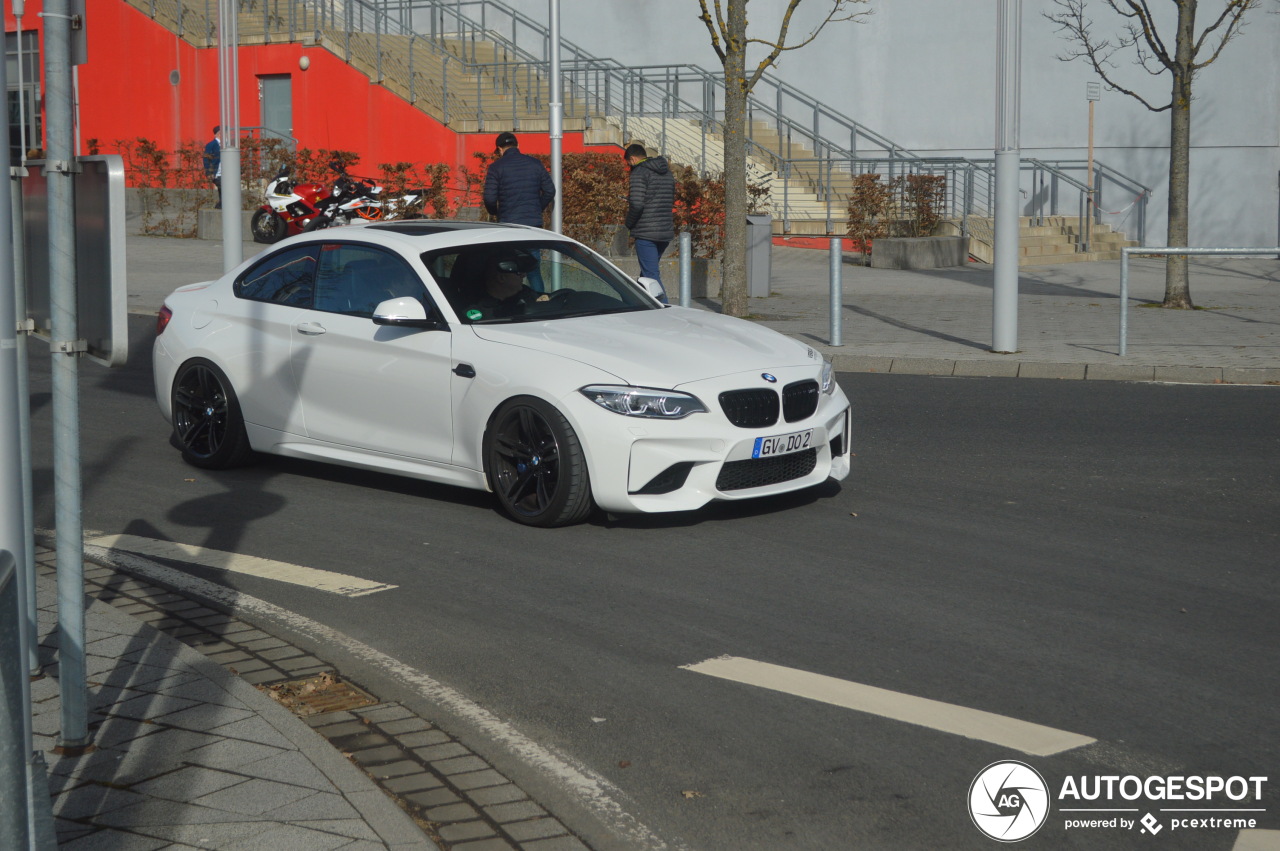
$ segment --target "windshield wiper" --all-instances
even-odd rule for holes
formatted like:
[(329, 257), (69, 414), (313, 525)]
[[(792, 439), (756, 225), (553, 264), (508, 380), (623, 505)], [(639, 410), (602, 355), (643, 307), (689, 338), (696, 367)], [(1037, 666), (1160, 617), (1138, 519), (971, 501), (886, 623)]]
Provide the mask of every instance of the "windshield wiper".
[(603, 308), (565, 313), (556, 314), (554, 318), (571, 318), (629, 312), (635, 312), (650, 309), (643, 306), (630, 305), (617, 308)]

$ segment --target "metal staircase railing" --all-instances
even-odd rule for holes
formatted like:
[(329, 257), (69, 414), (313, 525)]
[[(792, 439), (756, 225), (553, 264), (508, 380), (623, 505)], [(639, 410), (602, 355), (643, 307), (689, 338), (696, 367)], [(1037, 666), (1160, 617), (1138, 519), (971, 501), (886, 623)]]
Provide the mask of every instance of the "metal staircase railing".
[[(240, 0), (239, 34), (243, 43), (308, 42), (322, 44), (381, 83), (461, 132), (547, 128), (549, 95), (550, 33), (546, 25), (496, 0)], [(771, 75), (765, 74), (748, 102), (748, 172), (751, 180), (772, 182), (774, 215), (788, 231), (793, 220), (823, 220), (828, 234), (838, 231), (853, 174), (947, 174), (947, 217), (966, 223), (969, 217), (990, 215), (994, 178), (993, 160), (920, 156)], [(596, 56), (562, 38), (561, 57), (565, 130), (615, 129), (623, 142), (641, 134), (649, 143), (705, 172), (721, 170), (717, 135), (723, 131), (723, 79), (696, 65), (629, 66)], [(1149, 188), (1095, 160), (1093, 188), (1085, 185), (1083, 160), (1023, 160), (1032, 188), (1026, 193), (1033, 216), (1065, 215), (1057, 211), (1073, 206), (1085, 247), (1092, 223), (1127, 223), (1132, 215), (1140, 243), (1145, 245), (1145, 210)], [(202, 47), (216, 43), (216, 0), (125, 0)], [(1107, 211), (1103, 198), (1128, 201), (1123, 210)]]

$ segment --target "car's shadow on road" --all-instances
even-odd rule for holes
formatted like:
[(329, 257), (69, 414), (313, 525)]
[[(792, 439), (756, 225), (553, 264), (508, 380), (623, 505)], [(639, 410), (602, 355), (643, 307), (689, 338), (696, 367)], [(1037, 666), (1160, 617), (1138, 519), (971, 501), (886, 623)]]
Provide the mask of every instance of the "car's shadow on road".
[(730, 522), (770, 515), (779, 515), (790, 510), (801, 508), (838, 496), (843, 490), (839, 482), (829, 480), (821, 484), (799, 491), (747, 500), (714, 502), (696, 510), (655, 514), (616, 514), (596, 511), (587, 523), (609, 529), (659, 529), (684, 528), (719, 522)]
[[(481, 509), (498, 518), (505, 518), (492, 493), (383, 473), (281, 456), (256, 455), (250, 464), (240, 469), (203, 474), (227, 482), (237, 493), (249, 481), (265, 476), (285, 475), (356, 487), (418, 499), (448, 503), (456, 506)], [(659, 529), (686, 528), (708, 523), (727, 522), (779, 514), (837, 496), (843, 491), (839, 482), (829, 481), (801, 491), (739, 501), (714, 502), (696, 510), (650, 514), (613, 514), (598, 509), (592, 512), (584, 526), (606, 529)]]

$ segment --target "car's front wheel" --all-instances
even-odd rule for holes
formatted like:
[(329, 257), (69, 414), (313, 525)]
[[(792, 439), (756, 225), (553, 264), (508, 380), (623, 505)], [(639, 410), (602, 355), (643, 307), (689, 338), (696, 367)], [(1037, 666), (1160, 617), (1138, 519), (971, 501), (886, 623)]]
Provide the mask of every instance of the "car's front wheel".
[(183, 364), (174, 380), (172, 395), (172, 422), (174, 439), (187, 463), (203, 469), (224, 469), (244, 464), (252, 454), (238, 400), (229, 381), (220, 369), (207, 360), (194, 359)]
[(580, 442), (567, 419), (554, 406), (534, 397), (517, 397), (506, 402), (497, 411), (485, 436), (484, 453), (490, 485), (505, 513), (517, 521), (531, 526), (550, 527), (569, 525), (584, 520), (593, 508), (587, 466)]

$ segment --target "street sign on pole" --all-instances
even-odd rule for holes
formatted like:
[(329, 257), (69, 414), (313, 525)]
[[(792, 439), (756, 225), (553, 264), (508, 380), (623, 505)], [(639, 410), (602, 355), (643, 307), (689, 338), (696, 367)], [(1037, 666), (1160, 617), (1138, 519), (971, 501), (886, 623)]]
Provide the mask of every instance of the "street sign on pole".
[[(75, 158), (80, 170), (74, 174), (74, 232), (76, 268), (76, 340), (83, 341), (87, 357), (107, 367), (124, 365), (128, 353), (125, 236), (125, 188), (123, 160), (119, 155), (95, 155)], [(52, 339), (51, 280), (49, 262), (49, 191), (45, 160), (31, 160), (27, 162), (28, 175), (22, 179), (27, 319), (33, 321), (33, 333), (48, 342)]]

